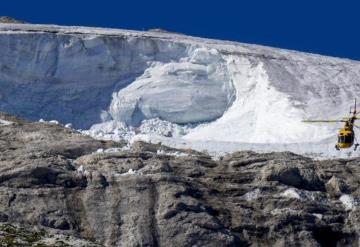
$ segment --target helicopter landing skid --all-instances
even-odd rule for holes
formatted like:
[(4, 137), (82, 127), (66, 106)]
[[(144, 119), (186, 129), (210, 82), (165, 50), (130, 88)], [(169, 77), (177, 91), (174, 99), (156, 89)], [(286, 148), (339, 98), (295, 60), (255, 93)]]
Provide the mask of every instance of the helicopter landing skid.
[(335, 149), (339, 151), (340, 149), (337, 144), (336, 146), (335, 144)]

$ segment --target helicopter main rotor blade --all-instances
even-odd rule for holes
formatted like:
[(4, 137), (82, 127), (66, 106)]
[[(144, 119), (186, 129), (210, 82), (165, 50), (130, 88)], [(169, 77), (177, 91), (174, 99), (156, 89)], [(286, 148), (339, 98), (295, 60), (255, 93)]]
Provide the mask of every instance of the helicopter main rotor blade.
[(343, 122), (347, 122), (344, 120), (304, 120), (301, 122), (310, 123), (330, 123)]

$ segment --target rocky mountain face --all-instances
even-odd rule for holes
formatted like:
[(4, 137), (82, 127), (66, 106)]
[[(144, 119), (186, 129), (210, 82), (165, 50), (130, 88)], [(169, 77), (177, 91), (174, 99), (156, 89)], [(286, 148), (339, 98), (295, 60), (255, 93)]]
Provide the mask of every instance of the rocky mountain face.
[(360, 215), (359, 203), (360, 159), (317, 161), (287, 152), (259, 154), (248, 151), (236, 152), (215, 160), (206, 154), (190, 150), (173, 149), (159, 144), (136, 142), (129, 148), (118, 143), (94, 140), (73, 130), (52, 123), (32, 123), (4, 114), (0, 114), (0, 225), (0, 243), (4, 246), (60, 246), (358, 246)]

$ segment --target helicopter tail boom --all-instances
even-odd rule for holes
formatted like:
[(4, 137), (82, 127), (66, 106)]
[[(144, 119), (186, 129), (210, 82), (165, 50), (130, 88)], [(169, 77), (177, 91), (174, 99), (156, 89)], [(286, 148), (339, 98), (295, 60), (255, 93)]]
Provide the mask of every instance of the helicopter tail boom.
[(353, 114), (354, 117), (357, 113), (356, 104), (356, 97), (354, 100), (354, 108), (353, 109), (355, 110), (352, 111), (352, 107), (350, 107), (350, 114)]

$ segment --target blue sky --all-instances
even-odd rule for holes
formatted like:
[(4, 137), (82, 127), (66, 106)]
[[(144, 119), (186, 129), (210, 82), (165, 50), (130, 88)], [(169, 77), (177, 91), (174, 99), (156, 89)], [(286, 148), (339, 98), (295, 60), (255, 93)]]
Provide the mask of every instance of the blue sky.
[(0, 8), (0, 15), (7, 15), (33, 23), (51, 23), (65, 25), (78, 25), (108, 27), (142, 30), (146, 30), (150, 28), (161, 28), (171, 31), (197, 36), (259, 44), (270, 46), (348, 58), (360, 60), (360, 1), (350, 0), (345, 1), (301, 0), (257, 0), (239, 1), (232, 0), (210, 1), (199, 0), (165, 1), (161, 0), (135, 1), (112, 1), (108, 0), (94, 1), (64, 0), (60, 1), (40, 0), (29, 1), (13, 0), (2, 2)]

